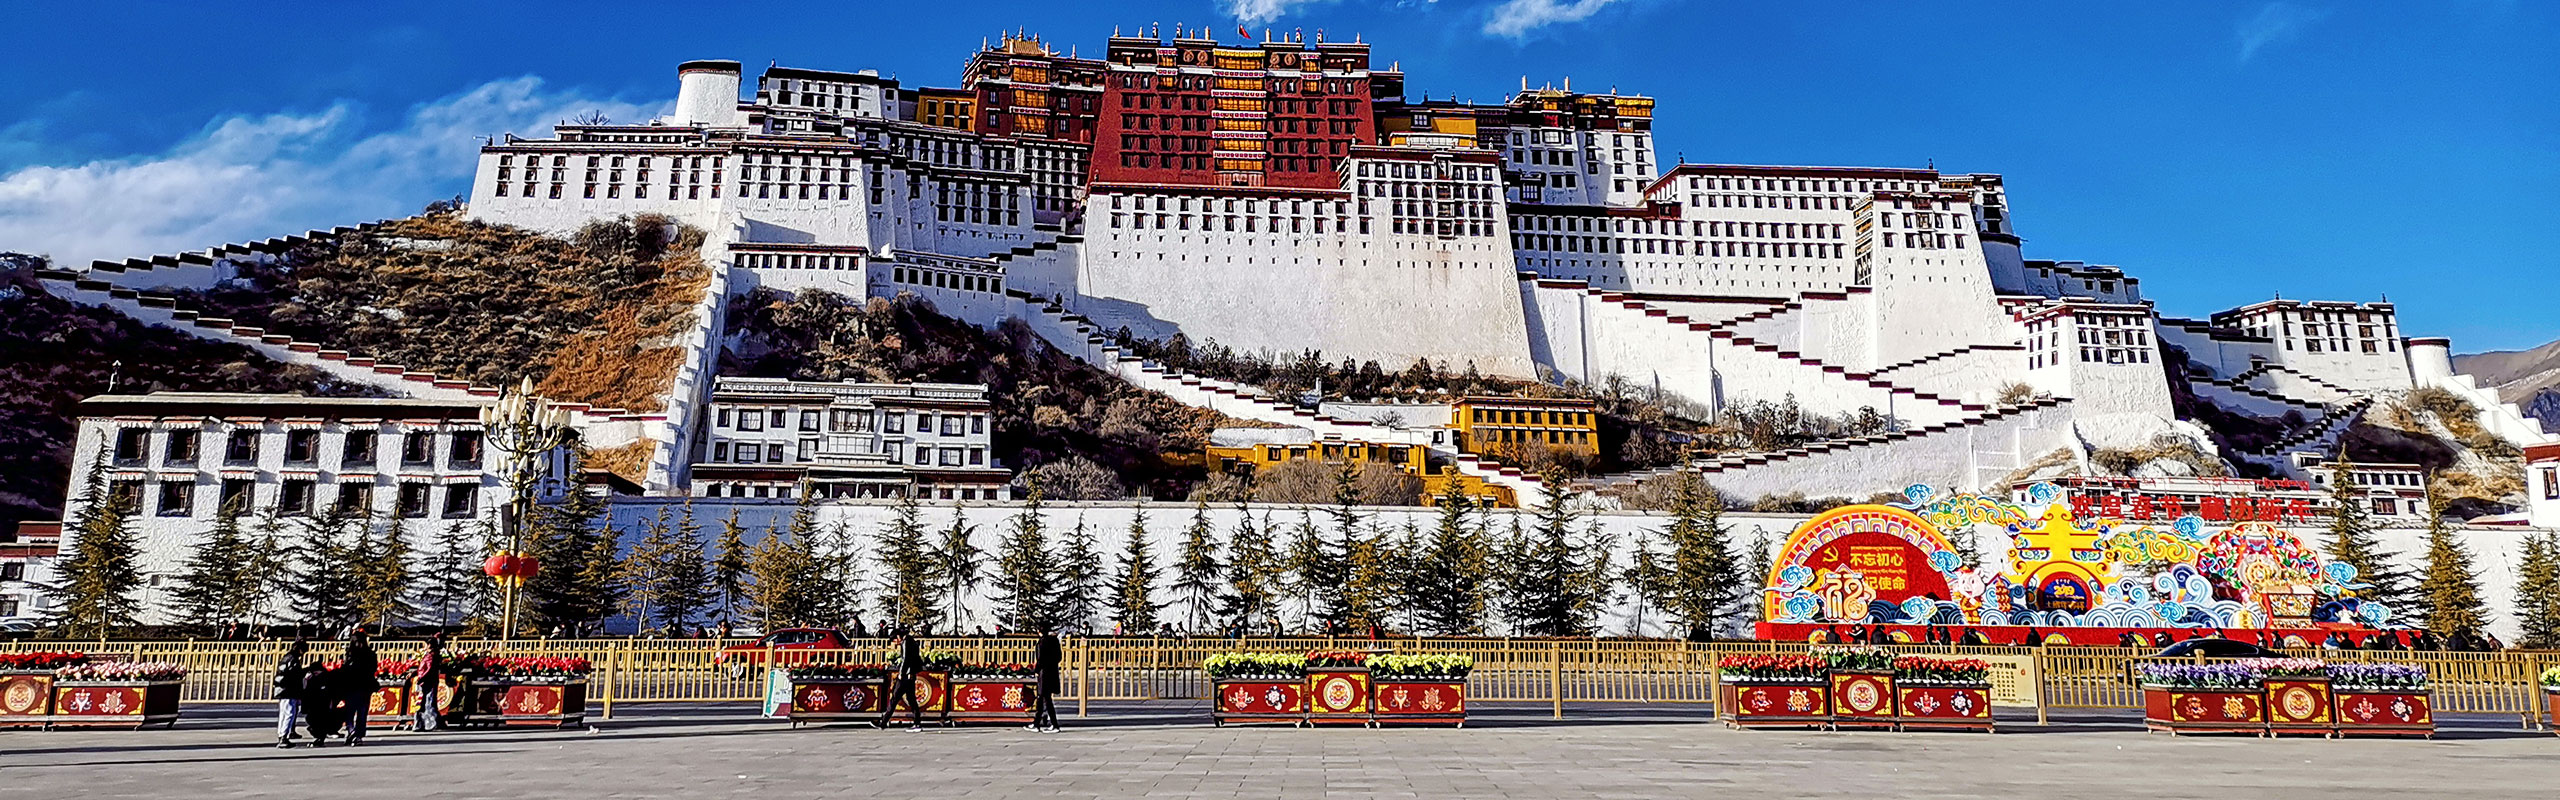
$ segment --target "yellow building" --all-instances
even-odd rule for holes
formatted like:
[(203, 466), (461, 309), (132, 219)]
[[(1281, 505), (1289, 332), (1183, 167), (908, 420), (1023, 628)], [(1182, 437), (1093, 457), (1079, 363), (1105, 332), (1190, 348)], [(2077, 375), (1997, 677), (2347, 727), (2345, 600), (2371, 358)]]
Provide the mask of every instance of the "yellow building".
[(1551, 450), (1597, 457), (1599, 450), (1596, 404), (1590, 399), (1486, 396), (1466, 396), (1453, 403), (1450, 426), (1456, 430), (1455, 443), (1462, 451), (1502, 459), (1528, 446), (1542, 445)]
[(1452, 465), (1431, 465), (1427, 448), (1417, 445), (1315, 438), (1312, 431), (1296, 428), (1226, 428), (1213, 431), (1205, 450), (1208, 469), (1237, 475), (1289, 461), (1310, 460), (1358, 466), (1373, 462), (1388, 464), (1423, 480), (1422, 502), (1434, 502), (1452, 479), (1459, 482), (1459, 492), (1495, 507), (1516, 507), (1516, 497), (1510, 489), (1485, 483), (1481, 479), (1458, 472)]

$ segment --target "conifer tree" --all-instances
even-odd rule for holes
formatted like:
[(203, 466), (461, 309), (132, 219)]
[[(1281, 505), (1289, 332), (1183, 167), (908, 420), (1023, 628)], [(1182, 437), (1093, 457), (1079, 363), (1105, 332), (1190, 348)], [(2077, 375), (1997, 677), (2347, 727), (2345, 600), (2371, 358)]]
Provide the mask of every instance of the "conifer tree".
[(2354, 489), (2351, 464), (2341, 457), (2330, 465), (2328, 485), (2331, 514), (2326, 551), (2331, 560), (2355, 567), (2359, 581), (2371, 585), (2357, 592), (2360, 598), (2385, 605), (2399, 612), (2411, 612), (2409, 588), (2410, 575), (2398, 565), (2391, 554), (2383, 552), (2364, 500)]
[(1458, 480), (1449, 480), (1437, 500), (1437, 522), (1411, 559), (1408, 605), (1414, 609), (1420, 633), (1444, 636), (1469, 636), (1483, 633), (1487, 606), (1488, 553), (1480, 524), (1471, 523), (1469, 516), (1478, 504), (1462, 492)]
[(292, 534), (281, 518), (271, 512), (260, 515), (253, 526), (250, 574), (256, 581), (251, 615), (263, 624), (272, 620), (271, 611), (289, 603), (298, 580), (296, 560), (297, 550)]
[(739, 611), (747, 588), (749, 551), (744, 541), (744, 528), (740, 523), (739, 512), (734, 509), (724, 522), (710, 567), (710, 588), (719, 608), (720, 620), (724, 628), (733, 625), (739, 617)]
[(633, 548), (629, 558), (633, 566), (629, 573), (630, 587), (643, 625), (669, 636), (680, 636), (683, 628), (695, 620), (712, 601), (713, 588), (697, 526), (693, 524), (689, 505), (678, 522), (670, 524), (662, 510), (659, 518), (645, 529), (645, 535)]
[(1730, 546), (1730, 535), (1721, 520), (1723, 500), (1692, 471), (1684, 469), (1677, 473), (1670, 510), (1671, 522), (1662, 532), (1669, 549), (1662, 591), (1662, 609), (1693, 638), (1716, 635), (1727, 610), (1740, 595), (1745, 582)]
[[(1536, 525), (1529, 535), (1528, 548), (1520, 567), (1517, 589), (1524, 635), (1567, 637), (1589, 635), (1596, 601), (1591, 565), (1595, 562), (1577, 540), (1576, 523), (1579, 515), (1568, 505), (1567, 492), (1553, 490), (1536, 511)], [(1562, 486), (1560, 475), (1545, 485)]]
[[(362, 543), (350, 537), (349, 526), (355, 522), (343, 509), (333, 509), (324, 514), (298, 519), (301, 536), (292, 551), (293, 583), (287, 592), (301, 622), (335, 636), (362, 619), (357, 602), (364, 588)], [(282, 527), (283, 523), (280, 508), (269, 506), (263, 525)]]
[(750, 614), (764, 630), (817, 623), (814, 612), (819, 589), (816, 578), (819, 571), (809, 538), (817, 535), (813, 524), (805, 530), (798, 526), (768, 528), (764, 537), (751, 548), (747, 561), (750, 578), (745, 597)]
[(1181, 606), (1183, 623), (1188, 633), (1209, 633), (1223, 600), (1222, 591), (1226, 576), (1226, 567), (1219, 561), (1218, 548), (1204, 498), (1196, 503), (1191, 523), (1186, 529), (1183, 543), (1173, 570), (1173, 590), (1175, 601)]
[(2426, 628), (2442, 636), (2480, 633), (2487, 623), (2487, 612), (2469, 550), (2456, 538), (2457, 534), (2444, 518), (2442, 505), (2431, 486), (2427, 498), (2429, 519), (2425, 572), (2418, 589), (2426, 601)]
[(1090, 633), (1095, 619), (1101, 615), (1104, 605), (1105, 576), (1103, 560), (1084, 518), (1080, 513), (1067, 538), (1065, 551), (1058, 561), (1058, 615), (1063, 628), (1081, 633)]
[(361, 520), (357, 523), (368, 529), (360, 538), (354, 564), (358, 580), (356, 603), (359, 619), (381, 630), (386, 630), (413, 610), (407, 599), (412, 580), (409, 562), (411, 551), (404, 521), (394, 517), (382, 526), (378, 538), (371, 532), (369, 524)]
[(2560, 533), (2527, 535), (2519, 568), (2515, 599), (2520, 631), (2517, 647), (2533, 649), (2560, 649)]
[(875, 551), (883, 569), (881, 594), (876, 602), (887, 625), (920, 631), (939, 617), (934, 578), (934, 559), (923, 528), (918, 519), (918, 507), (915, 498), (907, 496), (901, 498), (889, 523), (881, 530)]
[(68, 526), (72, 539), (68, 552), (61, 555), (61, 583), (53, 590), (59, 609), (57, 623), (71, 635), (105, 639), (113, 627), (135, 625), (142, 605), (136, 594), (148, 578), (139, 565), (140, 542), (130, 519), (138, 512), (131, 499), (107, 485), (105, 466), (109, 456), (102, 449), (85, 479), (80, 511)]
[(425, 559), (419, 587), (419, 600), (423, 614), (440, 626), (451, 626), (478, 616), (484, 608), (487, 587), (494, 584), (481, 572), (488, 550), (487, 520), (448, 524), (433, 537), (433, 552)]
[(243, 501), (236, 498), (218, 508), (211, 530), (194, 544), (171, 593), (177, 616), (186, 625), (215, 630), (248, 620), (264, 579), (256, 572), (256, 544), (248, 537), (241, 523)]
[(1527, 629), (1526, 561), (1531, 555), (1528, 535), (1522, 524), (1522, 517), (1515, 512), (1507, 515), (1507, 532), (1488, 536), (1487, 585), (1492, 593), (1487, 597), (1490, 614), (1499, 620), (1504, 631), (1509, 635), (1523, 635)]
[(1646, 618), (1649, 608), (1659, 608), (1670, 591), (1670, 571), (1653, 552), (1650, 538), (1639, 531), (1636, 536), (1628, 565), (1620, 576), (1634, 602), (1628, 636), (1644, 637)]
[(813, 553), (817, 570), (817, 589), (816, 616), (829, 624), (848, 624), (862, 615), (864, 603), (863, 591), (865, 572), (860, 542), (850, 523), (840, 521), (825, 526)]
[(1612, 567), (1616, 539), (1595, 519), (1587, 525), (1584, 536), (1576, 545), (1584, 559), (1578, 574), (1577, 613), (1592, 636), (1601, 631), (1600, 617), (1619, 600), (1618, 571)]
[(535, 631), (573, 637), (584, 635), (621, 607), (625, 586), (618, 531), (604, 521), (606, 506), (602, 499), (587, 492), (570, 492), (562, 503), (536, 508), (526, 547), (535, 556), (540, 568), (520, 589), (520, 618)]
[(1147, 541), (1145, 509), (1141, 506), (1134, 515), (1113, 578), (1113, 620), (1122, 635), (1152, 635), (1157, 629), (1159, 604), (1153, 600), (1153, 591), (1158, 575)]
[(1228, 585), (1219, 614), (1227, 623), (1249, 632), (1262, 623), (1277, 626), (1276, 607), (1281, 584), (1285, 582), (1285, 575), (1268, 533), (1268, 519), (1258, 526), (1247, 503), (1237, 503), (1238, 524), (1229, 539)]
[(1393, 542), (1385, 530), (1371, 530), (1366, 534), (1354, 529), (1346, 541), (1344, 555), (1344, 578), (1339, 603), (1340, 630), (1355, 634), (1385, 627), (1387, 621), (1385, 612), (1390, 607), (1395, 590), (1396, 558)]
[(1762, 593), (1769, 574), (1774, 568), (1769, 539), (1764, 533), (1756, 533), (1747, 545), (1743, 559), (1744, 569), (1739, 581), (1738, 594), (1743, 603), (1746, 620), (1750, 622), (1765, 621), (1765, 605), (1762, 601)]
[(1014, 516), (998, 548), (994, 586), (1000, 625), (1018, 631), (1049, 631), (1058, 623), (1060, 602), (1054, 587), (1059, 579), (1059, 566), (1051, 554), (1043, 514), (1043, 496), (1038, 480), (1028, 480), (1026, 501)]
[(933, 580), (949, 599), (948, 612), (951, 616), (950, 633), (957, 635), (965, 629), (968, 615), (964, 603), (965, 594), (974, 589), (979, 578), (983, 552), (972, 543), (975, 527), (966, 523), (964, 506), (955, 506), (950, 526), (943, 529), (938, 543), (933, 552)]
[(1332, 633), (1326, 621), (1334, 619), (1332, 607), (1327, 602), (1327, 585), (1339, 583), (1343, 569), (1308, 512), (1302, 511), (1300, 523), (1294, 528), (1284, 557), (1291, 592), (1299, 602), (1302, 610), (1302, 623), (1317, 633)]

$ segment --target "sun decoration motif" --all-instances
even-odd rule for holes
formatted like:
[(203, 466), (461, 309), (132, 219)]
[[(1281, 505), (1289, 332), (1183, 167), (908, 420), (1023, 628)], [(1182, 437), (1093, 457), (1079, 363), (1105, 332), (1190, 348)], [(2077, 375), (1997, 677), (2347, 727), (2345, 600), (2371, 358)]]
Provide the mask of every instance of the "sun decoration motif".
[(22, 714), (34, 711), (40, 696), (33, 681), (13, 681), (8, 684), (4, 695), (0, 695), (0, 712), (15, 714)]
[(1787, 700), (1787, 708), (1791, 711), (1802, 713), (1812, 711), (1815, 702), (1813, 693), (1808, 689), (1790, 689)]
[(1842, 700), (1850, 710), (1860, 713), (1870, 713), (1880, 709), (1882, 698), (1880, 692), (1875, 682), (1866, 680), (1855, 680), (1847, 682)]
[(2288, 687), (2281, 697), (2282, 708), (2289, 719), (2310, 719), (2316, 715), (2319, 697), (2309, 687), (2297, 686)]
[(2222, 709), (2224, 717), (2232, 719), (2244, 719), (2251, 716), (2250, 705), (2245, 697), (2234, 696), (2224, 697)]

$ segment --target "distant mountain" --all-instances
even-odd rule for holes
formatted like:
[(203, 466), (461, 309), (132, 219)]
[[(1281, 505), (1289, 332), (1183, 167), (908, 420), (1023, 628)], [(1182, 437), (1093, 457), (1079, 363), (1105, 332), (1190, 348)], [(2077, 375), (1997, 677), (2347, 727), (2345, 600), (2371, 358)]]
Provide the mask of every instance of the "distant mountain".
[(2560, 340), (2527, 350), (2517, 351), (2497, 351), (2454, 356), (2453, 365), (2456, 372), (2473, 376), (2482, 387), (2495, 389), (2502, 399), (2519, 404), (2525, 414), (2553, 426), (2560, 426)]

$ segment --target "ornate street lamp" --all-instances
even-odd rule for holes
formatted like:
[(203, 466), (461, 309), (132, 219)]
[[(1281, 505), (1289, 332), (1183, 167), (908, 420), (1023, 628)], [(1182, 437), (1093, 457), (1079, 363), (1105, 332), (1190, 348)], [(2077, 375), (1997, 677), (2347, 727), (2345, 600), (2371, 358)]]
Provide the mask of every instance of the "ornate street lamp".
[[(484, 566), (484, 571), (499, 582), (503, 590), (501, 641), (511, 638), (516, 629), (518, 587), (538, 570), (538, 563), (526, 553), (526, 528), (530, 521), (536, 487), (550, 470), (549, 457), (574, 438), (570, 412), (533, 393), (533, 383), (528, 377), (515, 389), (503, 392), (497, 403), (480, 411), (485, 447), (499, 455), (500, 475), (509, 493), (501, 521), (507, 545)], [(576, 491), (572, 476), (562, 476), (570, 482), (570, 491)]]

